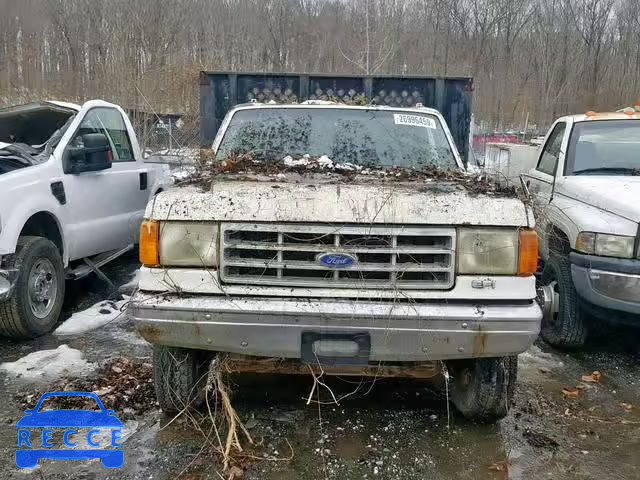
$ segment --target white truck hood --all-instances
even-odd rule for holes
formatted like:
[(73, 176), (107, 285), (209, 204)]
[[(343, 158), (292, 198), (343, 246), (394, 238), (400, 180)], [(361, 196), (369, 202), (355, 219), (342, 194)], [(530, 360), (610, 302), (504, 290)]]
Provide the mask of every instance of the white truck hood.
[(367, 184), (343, 183), (297, 183), (250, 181), (235, 181), (217, 181), (207, 193), (195, 187), (175, 188), (157, 195), (147, 208), (145, 217), (160, 220), (196, 221), (298, 222), (313, 223), (360, 223), (383, 224), (455, 225), (534, 226), (533, 216), (528, 208), (517, 198), (468, 193), (463, 186), (445, 182), (430, 181), (415, 183)]
[(640, 222), (640, 176), (585, 176), (570, 176), (556, 183), (556, 192), (570, 198), (574, 198), (589, 205), (620, 216), (630, 221)]
[(0, 109), (0, 143), (5, 142), (4, 147), (12, 143), (21, 143), (34, 146), (44, 144), (54, 132), (64, 125), (71, 116), (77, 113), (80, 108), (78, 105), (61, 102), (44, 101), (11, 106)]

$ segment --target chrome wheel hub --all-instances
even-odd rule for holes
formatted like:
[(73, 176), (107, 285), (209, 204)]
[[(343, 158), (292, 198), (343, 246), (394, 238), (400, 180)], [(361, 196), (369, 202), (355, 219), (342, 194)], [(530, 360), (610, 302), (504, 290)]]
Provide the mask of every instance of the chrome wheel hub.
[(538, 291), (538, 300), (543, 312), (543, 319), (547, 321), (553, 322), (556, 318), (559, 312), (560, 295), (559, 294), (556, 280), (539, 288)]
[(32, 312), (38, 319), (43, 319), (50, 314), (54, 306), (57, 295), (58, 287), (55, 269), (51, 261), (45, 258), (40, 258), (35, 261), (29, 274), (28, 285), (28, 293), (29, 305)]

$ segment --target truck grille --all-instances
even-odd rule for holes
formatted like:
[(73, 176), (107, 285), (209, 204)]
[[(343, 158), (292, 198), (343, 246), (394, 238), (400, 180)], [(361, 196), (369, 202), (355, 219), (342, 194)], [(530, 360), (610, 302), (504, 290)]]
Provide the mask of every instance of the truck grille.
[[(221, 231), (222, 242), (221, 277), (225, 283), (284, 286), (362, 288), (448, 289), (454, 285), (455, 229), (358, 226), (243, 224), (222, 224)], [(327, 253), (347, 254), (355, 258), (353, 264), (343, 268), (331, 268), (320, 263), (317, 257)]]

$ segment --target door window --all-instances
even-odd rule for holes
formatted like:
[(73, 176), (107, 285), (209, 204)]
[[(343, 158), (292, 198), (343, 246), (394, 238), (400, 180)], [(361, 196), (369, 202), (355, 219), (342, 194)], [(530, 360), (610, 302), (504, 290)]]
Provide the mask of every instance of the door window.
[(86, 114), (70, 144), (76, 147), (83, 147), (82, 139), (83, 135), (94, 133), (101, 133), (106, 136), (110, 144), (113, 157), (113, 162), (126, 162), (135, 161), (128, 133), (123, 119), (120, 113), (116, 110), (112, 108), (102, 107), (98, 107), (92, 109)]
[(557, 123), (545, 145), (537, 167), (537, 170), (550, 175), (554, 176), (559, 157), (566, 127), (566, 123)]

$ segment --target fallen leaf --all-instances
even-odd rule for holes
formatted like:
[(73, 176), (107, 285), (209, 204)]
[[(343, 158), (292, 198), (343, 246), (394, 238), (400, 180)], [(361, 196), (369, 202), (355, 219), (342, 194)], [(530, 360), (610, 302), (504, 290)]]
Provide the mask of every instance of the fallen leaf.
[(634, 408), (632, 404), (623, 402), (619, 405), (627, 412), (629, 412)]
[(116, 387), (114, 386), (108, 386), (94, 391), (93, 393), (94, 393), (99, 396), (101, 396), (109, 394), (114, 391)]
[(244, 478), (244, 474), (243, 470), (236, 466), (232, 466), (228, 472), (228, 480), (240, 480)]
[(494, 463), (488, 466), (488, 469), (492, 471), (507, 472), (508, 472), (508, 469), (509, 465), (508, 460), (503, 460)]
[(602, 379), (602, 375), (599, 371), (595, 371), (588, 375), (583, 375), (581, 378), (582, 381), (588, 383), (600, 383), (601, 377)]
[(583, 384), (579, 384), (578, 386), (577, 384), (575, 388), (579, 390), (583, 390), (587, 388), (587, 386)]
[(577, 388), (566, 387), (562, 389), (562, 391), (563, 395), (567, 398), (576, 398), (578, 397), (580, 392)]
[(559, 446), (557, 441), (541, 432), (533, 431), (527, 428), (523, 433), (523, 436), (530, 445), (535, 447), (546, 448), (555, 448)]

